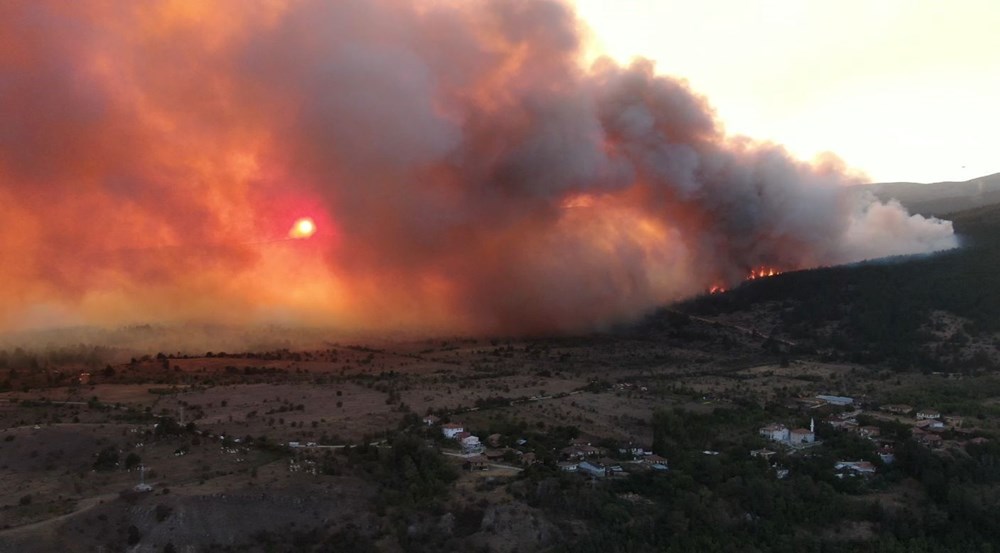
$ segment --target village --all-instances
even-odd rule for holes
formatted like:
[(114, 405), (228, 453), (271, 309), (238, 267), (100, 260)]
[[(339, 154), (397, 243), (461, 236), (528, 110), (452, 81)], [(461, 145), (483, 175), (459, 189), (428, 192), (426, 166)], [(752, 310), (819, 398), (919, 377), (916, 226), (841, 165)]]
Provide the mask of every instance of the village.
[[(735, 474), (764, 479), (783, 493), (820, 483), (827, 492), (862, 498), (893, 494), (914, 465), (914, 452), (945, 461), (990, 447), (998, 424), (986, 405), (947, 403), (912, 389), (988, 387), (988, 380), (945, 378), (935, 374), (907, 376), (899, 382), (853, 365), (796, 360), (786, 368), (754, 351), (741, 364), (725, 364), (726, 349), (712, 357), (698, 351), (673, 366), (653, 371), (641, 368), (668, 351), (679, 357), (679, 344), (568, 345), (551, 342), (504, 344), (439, 341), (379, 349), (353, 345), (308, 352), (147, 356), (104, 368), (30, 379), (22, 372), (0, 399), (0, 446), (7, 468), (0, 508), (12, 527), (0, 530), (0, 540), (60, 516), (71, 517), (73, 532), (91, 532), (93, 540), (123, 530), (110, 523), (84, 524), (89, 514), (163, 504), (181, 513), (207, 503), (232, 512), (229, 497), (260, 497), (263, 489), (281, 505), (296, 505), (298, 489), (319, 489), (342, 521), (360, 515), (386, 480), (406, 474), (386, 464), (402, 442), (455, 471), (447, 509), (473, 508), (492, 514), (525, 506), (537, 489), (584, 489), (645, 504), (642, 494), (669, 489), (682, 494), (691, 481), (721, 482)], [(751, 339), (705, 323), (703, 333), (720, 342)], [(136, 524), (148, 536), (171, 535), (167, 526)], [(295, 508), (283, 508), (277, 520), (293, 521)]]

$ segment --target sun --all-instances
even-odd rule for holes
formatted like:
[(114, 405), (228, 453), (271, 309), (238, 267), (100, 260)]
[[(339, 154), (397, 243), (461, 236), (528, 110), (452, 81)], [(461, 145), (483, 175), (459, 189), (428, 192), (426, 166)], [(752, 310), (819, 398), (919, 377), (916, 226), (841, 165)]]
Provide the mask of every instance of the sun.
[(312, 218), (306, 217), (296, 219), (288, 234), (289, 238), (298, 239), (303, 239), (311, 237), (316, 231), (316, 225)]

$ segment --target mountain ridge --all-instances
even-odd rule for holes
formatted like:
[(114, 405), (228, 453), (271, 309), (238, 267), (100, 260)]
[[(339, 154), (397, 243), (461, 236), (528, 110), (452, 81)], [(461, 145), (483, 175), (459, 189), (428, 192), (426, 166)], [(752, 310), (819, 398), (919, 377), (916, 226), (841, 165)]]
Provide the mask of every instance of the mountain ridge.
[(870, 192), (882, 201), (897, 200), (912, 213), (933, 216), (941, 216), (989, 205), (1000, 202), (1000, 172), (962, 181), (945, 181), (930, 183), (902, 182), (887, 182), (863, 184), (852, 187), (859, 192)]

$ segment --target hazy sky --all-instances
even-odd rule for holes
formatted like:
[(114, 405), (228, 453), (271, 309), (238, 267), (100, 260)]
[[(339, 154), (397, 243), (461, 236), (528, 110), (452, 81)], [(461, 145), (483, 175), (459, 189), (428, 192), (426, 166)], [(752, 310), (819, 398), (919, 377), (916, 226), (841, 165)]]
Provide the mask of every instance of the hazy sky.
[[(613, 1), (618, 19), (587, 10), (618, 58), (639, 51), (659, 60), (619, 64), (605, 58), (582, 70), (591, 43), (576, 14), (560, 0), (345, 0), (108, 2), (104, 0), (0, 2), (0, 252), (12, 261), (0, 264), (0, 329), (172, 322), (317, 324), (353, 328), (526, 333), (599, 328), (677, 299), (739, 284), (749, 276), (955, 247), (952, 225), (848, 193), (859, 177), (828, 156), (804, 163), (776, 145), (726, 135), (706, 102), (673, 74), (686, 77), (715, 103), (729, 130), (792, 145), (792, 152), (807, 159), (827, 148), (880, 178), (943, 178), (975, 164), (969, 142), (987, 148), (970, 130), (983, 119), (971, 110), (996, 94), (944, 95), (936, 77), (992, 63), (982, 44), (977, 59), (952, 53), (910, 54), (922, 20), (950, 23), (951, 15), (925, 15), (891, 33), (883, 32), (891, 12), (848, 26), (845, 17), (811, 29), (798, 23), (825, 20), (820, 12), (714, 7), (726, 18)], [(940, 140), (935, 155), (916, 148)], [(995, 31), (980, 17), (983, 34)]]
[(687, 78), (695, 90), (707, 96), (730, 132), (783, 143), (795, 154), (808, 159), (821, 151), (832, 151), (876, 181), (912, 180), (917, 181), (963, 180), (1000, 171), (1000, 2), (994, 0), (706, 0), (577, 0), (579, 10), (595, 31), (597, 46), (621, 62), (639, 54), (656, 61), (659, 72)]

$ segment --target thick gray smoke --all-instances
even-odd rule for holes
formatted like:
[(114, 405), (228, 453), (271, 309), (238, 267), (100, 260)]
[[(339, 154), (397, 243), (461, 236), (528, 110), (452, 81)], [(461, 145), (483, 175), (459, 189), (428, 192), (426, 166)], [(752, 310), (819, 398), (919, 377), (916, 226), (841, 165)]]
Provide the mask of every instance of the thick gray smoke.
[[(420, 1), (386, 0), (300, 1), (282, 2), (160, 2), (112, 6), (102, 2), (36, 2), (0, 4), (0, 33), (17, 46), (0, 54), (0, 116), (11, 123), (0, 136), (0, 214), (24, 232), (0, 237), (0, 246), (23, 253), (25, 263), (0, 269), (6, 325), (43, 305), (78, 321), (134, 320), (139, 309), (156, 320), (278, 319), (371, 327), (400, 326), (519, 332), (578, 329), (628, 317), (663, 302), (738, 282), (760, 267), (788, 270), (955, 247), (951, 223), (907, 214), (902, 207), (848, 194), (856, 179), (835, 160), (804, 164), (778, 146), (725, 135), (706, 102), (678, 79), (660, 75), (643, 59), (625, 67), (606, 60), (583, 67), (580, 24), (569, 5), (554, 0)], [(306, 246), (252, 248), (252, 233), (284, 228), (300, 214), (316, 217), (321, 231)], [(184, 244), (212, 243), (211, 254), (184, 255)]]

